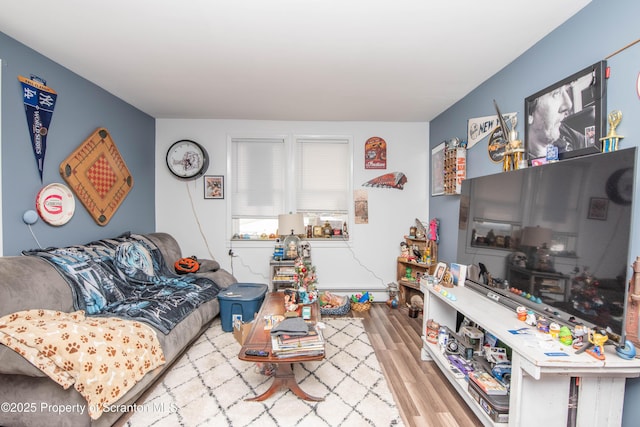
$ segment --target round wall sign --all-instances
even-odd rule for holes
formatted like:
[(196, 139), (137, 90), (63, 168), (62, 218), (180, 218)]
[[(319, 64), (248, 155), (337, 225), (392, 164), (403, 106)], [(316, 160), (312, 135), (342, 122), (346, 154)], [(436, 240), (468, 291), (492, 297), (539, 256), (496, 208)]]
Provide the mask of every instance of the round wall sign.
[(69, 188), (63, 184), (57, 183), (52, 183), (41, 189), (36, 198), (36, 206), (38, 214), (45, 222), (51, 225), (58, 226), (66, 224), (74, 214), (75, 208), (75, 200), (73, 195)]
[(496, 163), (503, 162), (507, 141), (503, 136), (502, 128), (498, 125), (491, 133), (488, 140), (488, 153), (491, 160)]

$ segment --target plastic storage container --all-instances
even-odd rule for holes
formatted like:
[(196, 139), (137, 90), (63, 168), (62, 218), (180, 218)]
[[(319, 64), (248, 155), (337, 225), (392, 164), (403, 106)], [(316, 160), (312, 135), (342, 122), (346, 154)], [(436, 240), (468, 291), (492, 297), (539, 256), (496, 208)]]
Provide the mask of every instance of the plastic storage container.
[(223, 332), (229, 332), (233, 331), (233, 319), (239, 316), (241, 321), (246, 323), (250, 322), (254, 319), (254, 315), (259, 311), (264, 299), (268, 287), (266, 284), (248, 283), (234, 283), (225, 290), (221, 291), (217, 296), (220, 304), (220, 313)]

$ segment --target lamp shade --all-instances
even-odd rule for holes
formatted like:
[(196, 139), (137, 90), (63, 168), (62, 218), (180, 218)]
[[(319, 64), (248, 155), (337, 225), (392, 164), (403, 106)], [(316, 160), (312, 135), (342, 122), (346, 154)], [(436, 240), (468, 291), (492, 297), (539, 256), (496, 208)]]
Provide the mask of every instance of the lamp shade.
[(298, 213), (294, 214), (290, 213), (291, 214), (284, 214), (278, 215), (278, 231), (279, 235), (287, 235), (292, 234), (297, 235), (305, 233), (304, 221), (303, 214)]
[(548, 248), (551, 244), (552, 238), (552, 229), (536, 226), (534, 227), (525, 227), (522, 232), (520, 246), (537, 247), (535, 248), (542, 247), (545, 243)]

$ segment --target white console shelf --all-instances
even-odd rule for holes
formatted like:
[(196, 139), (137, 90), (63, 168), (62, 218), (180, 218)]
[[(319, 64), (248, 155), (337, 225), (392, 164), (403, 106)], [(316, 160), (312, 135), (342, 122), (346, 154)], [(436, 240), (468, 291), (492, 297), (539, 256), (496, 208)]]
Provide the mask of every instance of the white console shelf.
[[(455, 331), (457, 312), (462, 314), (488, 331), (512, 349), (512, 361), (511, 388), (509, 402), (509, 426), (525, 427), (530, 426), (567, 427), (568, 409), (571, 377), (579, 378), (576, 426), (621, 426), (626, 377), (640, 377), (640, 359), (626, 360), (618, 357), (611, 345), (605, 345), (606, 360), (601, 361), (585, 353), (575, 355), (575, 350), (556, 341), (544, 340), (544, 335), (517, 319), (513, 311), (471, 289), (464, 287), (456, 287), (446, 290), (455, 295), (455, 301), (443, 296), (423, 280), (420, 287), (424, 295), (423, 330), (423, 348), (421, 354), (423, 360), (433, 360), (465, 401), (483, 423), (488, 426), (507, 426), (502, 423), (495, 423), (467, 391), (467, 380), (455, 378), (449, 368), (448, 362), (437, 346), (426, 341), (426, 323), (429, 318)], [(527, 334), (513, 334), (508, 331), (529, 327)]]

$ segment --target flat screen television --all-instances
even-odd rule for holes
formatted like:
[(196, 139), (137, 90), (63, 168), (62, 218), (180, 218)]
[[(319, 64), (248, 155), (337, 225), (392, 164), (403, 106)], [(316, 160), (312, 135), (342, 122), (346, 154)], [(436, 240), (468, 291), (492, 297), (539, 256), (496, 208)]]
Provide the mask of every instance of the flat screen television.
[(608, 153), (592, 154), (534, 167), (464, 180), (461, 189), (457, 262), (471, 267), (465, 283), (474, 289), (513, 308), (524, 305), (549, 319), (570, 326), (581, 323), (587, 326), (607, 329), (612, 340), (623, 345), (627, 285), (632, 273), (629, 258), (629, 250), (636, 157), (636, 148), (631, 148)]

